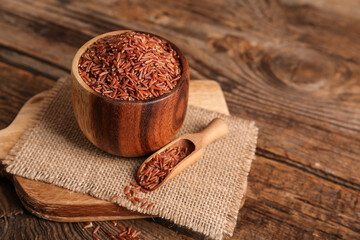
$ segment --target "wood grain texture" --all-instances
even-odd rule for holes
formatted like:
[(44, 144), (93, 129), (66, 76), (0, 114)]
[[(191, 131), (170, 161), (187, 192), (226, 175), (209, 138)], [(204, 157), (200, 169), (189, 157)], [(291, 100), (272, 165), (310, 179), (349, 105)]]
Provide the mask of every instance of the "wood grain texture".
[(81, 57), (88, 48), (98, 40), (107, 36), (121, 34), (132, 30), (122, 30), (120, 31), (114, 31), (97, 36), (88, 41), (78, 50), (73, 59), (71, 73), (71, 87), (73, 108), (76, 119), (80, 128), (89, 141), (99, 148), (111, 154), (126, 157), (137, 157), (146, 155), (155, 151), (171, 141), (176, 135), (180, 129), (185, 118), (187, 107), (189, 91), (189, 83), (190, 79), (189, 66), (185, 57), (178, 47), (160, 36), (156, 36), (170, 43), (173, 49), (177, 52), (182, 69), (181, 76), (174, 88), (169, 92), (158, 97), (144, 100), (126, 101), (121, 101), (107, 97), (94, 91), (84, 81), (80, 75), (78, 67)]
[[(219, 118), (215, 118), (201, 132), (195, 133), (185, 134), (177, 138), (161, 148), (146, 158), (138, 169), (137, 176), (137, 181), (143, 188), (141, 177), (143, 177), (143, 181), (148, 174), (143, 174), (144, 168), (157, 156), (169, 149), (179, 147), (185, 150), (186, 153), (184, 158), (174, 166), (172, 170), (167, 174), (163, 180), (158, 183), (155, 187), (151, 188), (144, 188), (149, 191), (153, 191), (159, 188), (165, 184), (194, 163), (200, 159), (203, 155), (205, 151), (206, 146), (217, 139), (223, 137), (227, 134), (229, 130), (228, 126), (225, 121)], [(202, 87), (203, 91), (205, 91), (205, 86)], [(244, 191), (245, 196), (246, 191)]]
[[(9, 124), (25, 100), (36, 93), (36, 87), (41, 88), (61, 75), (61, 71), (69, 72), (73, 55), (78, 47), (97, 34), (120, 29), (133, 29), (151, 32), (166, 37), (182, 49), (189, 63), (192, 79), (216, 79), (223, 89), (231, 114), (256, 121), (259, 128), (257, 159), (253, 164), (249, 180), (249, 197), (240, 213), (233, 239), (356, 239), (360, 237), (360, 168), (359, 164), (360, 98), (360, 16), (358, 12), (360, 1), (318, 0), (237, 1), (233, 0), (219, 1), (212, 0), (190, 1), (122, 1), (82, 2), (70, 0), (64, 1), (47, 1), (3, 0), (0, 6), (0, 30), (5, 33), (0, 35), (0, 58), (10, 70), (0, 72), (11, 80), (0, 86), (6, 88), (22, 82), (10, 76), (17, 74), (29, 79), (22, 92), (10, 87), (11, 91), (0, 92), (0, 119), (2, 128)], [(154, 234), (147, 236), (154, 240), (157, 233), (163, 239), (168, 233), (171, 239), (202, 239), (202, 237), (156, 218), (155, 222), (138, 220), (147, 230), (151, 229)], [(62, 233), (87, 238), (72, 227), (67, 227), (30, 221), (26, 227), (17, 215), (20, 226), (28, 230), (56, 238)], [(21, 239), (21, 232), (14, 221), (8, 224), (6, 233), (14, 233), (14, 239)], [(39, 230), (48, 226), (50, 234)]]
[(98, 221), (114, 220), (135, 219), (146, 218), (150, 217), (126, 209), (115, 204), (97, 199), (84, 194), (75, 193), (65, 189), (41, 182), (34, 181), (17, 176), (12, 179), (17, 194), (25, 208), (30, 212), (38, 217), (53, 221), (62, 222), (75, 222)]
[(23, 210), (14, 189), (11, 185), (6, 179), (2, 178), (0, 178), (0, 219), (9, 217), (20, 214), (23, 214)]

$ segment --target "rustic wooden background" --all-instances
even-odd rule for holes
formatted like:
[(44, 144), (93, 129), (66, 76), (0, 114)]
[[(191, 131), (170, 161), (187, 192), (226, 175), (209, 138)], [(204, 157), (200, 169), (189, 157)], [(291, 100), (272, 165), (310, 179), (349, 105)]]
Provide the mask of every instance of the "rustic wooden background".
[[(184, 52), (191, 65), (191, 79), (214, 79), (221, 84), (232, 115), (255, 120), (260, 130), (256, 156), (250, 175), (247, 199), (244, 207), (240, 212), (233, 239), (360, 239), (360, 19), (360, 1), (322, 0), (280, 0), (276, 1), (260, 0), (211, 0), (95, 1), (60, 0), (56, 1), (32, 0), (0, 0), (0, 129), (10, 124), (23, 104), (32, 96), (53, 86), (57, 78), (69, 73), (71, 60), (77, 48), (93, 36), (113, 30), (128, 29), (148, 31), (165, 37), (177, 44)], [(19, 202), (9, 181), (1, 177), (0, 182), (0, 239), (92, 239), (89, 231), (83, 231), (83, 223), (56, 223), (40, 219), (28, 213)], [(147, 239), (203, 239), (200, 235), (159, 219), (125, 221), (142, 231)], [(99, 223), (105, 228), (110, 226), (109, 222)]]

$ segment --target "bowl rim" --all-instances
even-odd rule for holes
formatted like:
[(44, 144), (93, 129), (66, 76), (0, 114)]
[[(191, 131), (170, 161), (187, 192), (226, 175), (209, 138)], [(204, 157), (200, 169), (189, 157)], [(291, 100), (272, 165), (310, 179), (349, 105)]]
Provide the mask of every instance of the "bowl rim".
[[(119, 30), (115, 31), (109, 32), (96, 36), (89, 40), (78, 49), (73, 59), (72, 63), (71, 72), (75, 79), (80, 85), (83, 88), (88, 92), (108, 102), (111, 102), (117, 104), (137, 104), (152, 103), (156, 102), (161, 101), (168, 98), (178, 90), (188, 78), (189, 74), (189, 66), (187, 61), (184, 55), (180, 49), (176, 45), (170, 41), (158, 35), (146, 32), (133, 30)], [(97, 40), (110, 35), (118, 35), (127, 32), (131, 32), (135, 32), (147, 34), (157, 37), (169, 43), (172, 47), (178, 54), (180, 63), (182, 68), (181, 71), (181, 76), (176, 85), (170, 92), (163, 94), (157, 97), (150, 98), (143, 100), (131, 100), (133, 101), (116, 99), (100, 94), (87, 85), (80, 75), (78, 69), (79, 61), (82, 55), (88, 48), (92, 44), (97, 41)]]

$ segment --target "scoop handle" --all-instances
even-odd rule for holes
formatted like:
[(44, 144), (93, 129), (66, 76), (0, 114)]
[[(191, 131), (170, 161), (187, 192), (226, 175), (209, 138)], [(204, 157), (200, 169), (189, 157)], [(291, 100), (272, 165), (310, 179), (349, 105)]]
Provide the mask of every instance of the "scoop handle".
[(228, 127), (225, 121), (219, 118), (215, 118), (215, 119), (211, 121), (207, 127), (199, 133), (198, 133), (202, 140), (201, 141), (201, 142), (204, 148), (206, 146), (215, 140), (224, 136), (228, 133)]

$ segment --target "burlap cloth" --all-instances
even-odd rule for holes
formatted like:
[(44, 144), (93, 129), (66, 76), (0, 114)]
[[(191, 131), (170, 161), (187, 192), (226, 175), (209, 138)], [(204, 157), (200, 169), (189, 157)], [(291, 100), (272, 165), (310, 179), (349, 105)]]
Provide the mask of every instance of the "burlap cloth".
[(123, 158), (110, 155), (100, 150), (91, 144), (81, 132), (73, 115), (69, 79), (65, 78), (59, 80), (54, 88), (50, 92), (36, 123), (25, 132), (4, 160), (7, 172), (31, 179), (47, 182), (76, 192), (85, 193), (98, 198), (110, 201), (115, 194), (121, 196), (115, 201), (119, 205), (139, 212), (158, 216), (201, 233), (211, 238), (221, 239), (225, 236), (231, 236), (234, 230), (240, 205), (247, 183), (247, 178), (254, 155), (258, 130), (253, 122), (212, 112), (193, 106), (189, 107), (184, 124), (178, 135), (197, 132), (201, 130), (215, 117), (219, 117), (225, 120), (230, 128), (227, 136), (209, 145), (206, 149), (204, 156), (197, 162), (159, 189), (146, 195), (157, 205), (147, 210), (134, 205), (123, 195), (124, 187), (135, 180), (134, 175), (144, 158)]

